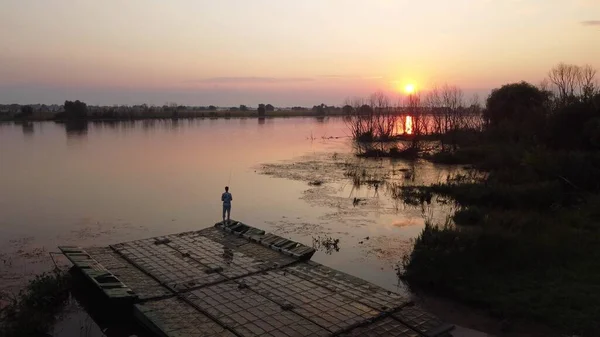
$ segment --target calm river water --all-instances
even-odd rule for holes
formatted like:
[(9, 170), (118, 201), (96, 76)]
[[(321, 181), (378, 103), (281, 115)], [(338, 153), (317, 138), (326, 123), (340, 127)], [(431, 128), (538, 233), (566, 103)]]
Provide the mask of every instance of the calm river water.
[[(423, 227), (423, 213), (442, 214), (447, 211), (408, 207), (394, 201), (384, 190), (358, 189), (343, 179), (326, 179), (322, 186), (312, 186), (294, 174), (294, 164), (306, 173), (340, 175), (319, 160), (350, 161), (352, 148), (343, 119), (285, 118), (260, 120), (248, 119), (210, 119), (98, 123), (70, 126), (49, 122), (24, 125), (12, 123), (0, 124), (0, 261), (0, 289), (16, 289), (28, 277), (51, 266), (48, 252), (55, 252), (58, 245), (73, 244), (84, 246), (109, 244), (129, 240), (198, 229), (213, 225), (221, 216), (220, 196), (225, 185), (230, 185), (233, 197), (232, 218), (319, 248), (313, 259), (395, 291), (406, 291), (397, 280), (395, 266), (411, 248), (411, 239), (417, 236)], [(400, 173), (411, 169), (419, 182), (431, 183), (444, 179), (453, 169), (425, 163), (390, 162), (386, 161), (363, 162), (383, 168), (393, 168), (401, 181)], [(322, 241), (339, 239), (338, 249), (322, 247)], [(262, 164), (270, 164), (267, 175)], [(357, 206), (354, 197), (361, 200)]]

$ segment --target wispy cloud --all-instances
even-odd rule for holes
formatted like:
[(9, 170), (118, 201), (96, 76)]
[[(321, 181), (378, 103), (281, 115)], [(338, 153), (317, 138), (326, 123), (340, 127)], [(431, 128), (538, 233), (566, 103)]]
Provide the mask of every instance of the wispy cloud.
[(586, 21), (582, 21), (581, 24), (585, 26), (600, 26), (600, 20), (590, 20)]
[(321, 75), (318, 77), (322, 78), (331, 79), (342, 79), (353, 78), (355, 77), (344, 75)]
[(360, 79), (364, 80), (381, 79), (384, 77), (382, 76), (367, 76), (347, 75), (321, 75), (320, 78), (329, 79)]
[(188, 83), (284, 83), (303, 82), (307, 82), (314, 81), (314, 78), (292, 77), (285, 77), (281, 78), (273, 77), (215, 77), (203, 79), (185, 81)]

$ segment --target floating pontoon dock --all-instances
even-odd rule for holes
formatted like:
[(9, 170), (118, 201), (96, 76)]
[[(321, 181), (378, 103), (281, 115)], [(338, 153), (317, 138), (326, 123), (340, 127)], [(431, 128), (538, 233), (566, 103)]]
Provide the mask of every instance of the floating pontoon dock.
[(108, 297), (110, 305), (131, 310), (137, 321), (156, 336), (180, 337), (221, 336), (369, 336), (436, 337), (449, 336), (453, 326), (445, 323), (411, 303), (409, 299), (349, 275), (311, 261), (315, 249), (234, 221), (201, 230), (116, 244), (108, 247), (83, 248), (70, 246), (59, 247), (69, 260)]

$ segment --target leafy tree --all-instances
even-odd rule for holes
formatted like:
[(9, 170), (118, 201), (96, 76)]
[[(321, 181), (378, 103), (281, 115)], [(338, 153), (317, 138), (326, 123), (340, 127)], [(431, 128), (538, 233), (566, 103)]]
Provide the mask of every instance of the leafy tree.
[(211, 106), (208, 106), (208, 110), (213, 111), (217, 110), (217, 107), (213, 105), (209, 105)]
[(517, 123), (542, 118), (545, 113), (545, 106), (550, 97), (549, 93), (541, 90), (534, 86), (526, 82), (507, 84), (498, 89), (494, 89), (487, 99), (485, 117), (491, 126), (496, 126), (504, 122)]
[(484, 118), (491, 132), (490, 135), (497, 140), (503, 139), (518, 142), (525, 142), (535, 141), (542, 135), (546, 133), (546, 124), (551, 93), (540, 89), (526, 82), (507, 84), (498, 89), (494, 89), (488, 98), (486, 104), (486, 109), (484, 113)]
[(359, 114), (364, 115), (369, 115), (373, 114), (374, 110), (373, 109), (370, 105), (365, 104), (361, 106), (360, 106), (359, 110)]
[(86, 103), (76, 100), (75, 102), (69, 101), (65, 101), (64, 106), (64, 118), (69, 119), (83, 119), (87, 117), (87, 107)]
[(259, 104), (259, 106), (257, 110), (258, 110), (258, 116), (262, 117), (266, 116), (265, 115), (266, 108), (264, 104)]
[(600, 113), (600, 109), (591, 102), (587, 101), (575, 101), (559, 107), (558, 110), (549, 117), (547, 132), (547, 137), (548, 145), (556, 149), (598, 149), (600, 144), (600, 123), (599, 119)]
[(20, 111), (20, 105), (18, 104), (10, 104), (9, 107), (9, 111), (13, 113), (18, 113), (16, 112)]
[(323, 102), (322, 104), (314, 106), (313, 105), (312, 111), (317, 115), (325, 115), (327, 111), (327, 107)]
[(32, 116), (33, 114), (33, 108), (30, 106), (22, 106), (21, 108), (21, 112), (16, 115), (15, 117), (20, 118), (28, 118)]
[(350, 115), (353, 111), (354, 110), (352, 106), (347, 104), (348, 105), (345, 105), (342, 109), (342, 110), (345, 116), (346, 115)]
[(240, 105), (239, 110), (242, 111), (248, 111), (248, 107), (245, 105)]
[(275, 107), (273, 105), (269, 104), (268, 103), (265, 107), (266, 111), (267, 111), (271, 112), (275, 110)]

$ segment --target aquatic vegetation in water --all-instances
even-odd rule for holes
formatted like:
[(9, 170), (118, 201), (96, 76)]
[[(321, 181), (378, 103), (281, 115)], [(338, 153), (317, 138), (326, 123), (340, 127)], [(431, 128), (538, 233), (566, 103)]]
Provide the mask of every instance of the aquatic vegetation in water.
[(314, 180), (307, 183), (311, 186), (321, 186), (323, 183), (323, 181), (321, 180)]
[(327, 254), (331, 255), (334, 252), (340, 252), (340, 245), (339, 247), (340, 239), (334, 239), (329, 236), (320, 237), (322, 236), (312, 237), (313, 242), (312, 246), (315, 250), (319, 251), (323, 251)]

